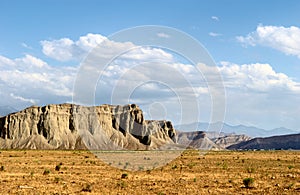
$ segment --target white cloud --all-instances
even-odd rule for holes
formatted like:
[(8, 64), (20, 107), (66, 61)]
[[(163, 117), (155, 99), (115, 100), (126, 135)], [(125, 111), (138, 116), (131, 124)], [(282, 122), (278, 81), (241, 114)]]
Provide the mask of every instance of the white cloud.
[[(128, 51), (112, 62), (103, 72), (103, 76), (99, 81), (96, 91), (96, 103), (117, 103), (119, 104), (128, 103), (128, 99), (140, 104), (143, 109), (154, 102), (161, 101), (167, 110), (167, 117), (176, 122), (180, 119), (181, 103), (186, 101), (184, 109), (188, 110), (187, 114), (193, 116), (198, 113), (189, 113), (190, 110), (194, 110), (195, 104), (188, 101), (193, 98), (197, 98), (201, 114), (201, 120), (210, 120), (212, 101), (206, 78), (213, 82), (217, 81), (216, 76), (217, 70), (221, 73), (226, 90), (227, 98), (227, 118), (228, 122), (240, 121), (242, 123), (255, 123), (259, 126), (268, 125), (294, 127), (298, 125), (300, 106), (299, 98), (300, 90), (300, 84), (285, 74), (276, 72), (270, 64), (253, 63), (249, 64), (236, 64), (229, 62), (221, 62), (218, 67), (211, 67), (204, 64), (198, 64), (201, 73), (192, 65), (178, 62), (172, 54), (160, 48), (144, 47), (138, 47), (129, 42), (121, 43), (111, 41), (100, 35), (94, 34), (88, 34), (74, 41), (68, 38), (42, 42), (44, 52), (47, 56), (61, 61), (78, 60), (101, 42), (102, 47), (97, 49), (96, 53), (102, 57), (110, 57), (110, 52), (116, 53)], [(42, 104), (70, 102), (73, 94), (73, 84), (76, 76), (78, 66), (54, 66), (37, 57), (27, 54), (20, 58), (12, 59), (0, 55), (0, 94), (1, 104), (14, 106), (18, 105), (27, 106), (34, 103)], [(111, 96), (113, 89), (117, 95), (113, 101)], [(275, 122), (269, 122), (270, 114)], [(178, 100), (177, 95), (182, 96), (182, 100)], [(126, 96), (133, 89), (130, 97)], [(284, 116), (285, 122), (281, 117), (285, 112)], [(145, 85), (144, 81), (151, 81)], [(95, 69), (89, 71), (101, 71)], [(87, 86), (91, 83), (87, 82)]]
[(237, 125), (250, 123), (256, 126), (269, 129), (282, 126), (298, 130), (299, 126), (298, 121), (300, 120), (299, 115), (295, 114), (300, 111), (300, 99), (298, 98), (300, 94), (300, 83), (289, 77), (285, 74), (281, 73), (275, 71), (270, 64), (252, 63), (254, 64), (244, 64), (240, 65), (228, 62), (221, 62), (219, 68), (223, 78), (227, 96), (226, 101), (227, 101), (226, 122)]
[(175, 59), (173, 59), (173, 55), (164, 51), (164, 50), (158, 48), (144, 47), (141, 47), (134, 49), (126, 53), (122, 56), (121, 57), (122, 59), (138, 61), (149, 61), (153, 60), (163, 62), (171, 62)]
[(0, 55), (0, 90), (6, 93), (1, 93), (2, 104), (10, 105), (11, 103), (20, 104), (24, 106), (28, 106), (28, 103), (31, 104), (39, 103), (44, 104), (50, 103), (57, 99), (57, 104), (60, 100), (71, 99), (72, 91), (73, 81), (76, 75), (76, 69), (71, 67), (54, 67), (47, 64), (47, 63), (40, 59), (30, 55), (26, 55), (22, 58), (10, 59)]
[(212, 16), (211, 19), (217, 21), (219, 21), (219, 18), (216, 16)]
[(157, 36), (161, 38), (169, 38), (171, 36), (165, 33), (161, 32), (162, 33), (157, 33)]
[(215, 37), (222, 36), (222, 34), (213, 32), (211, 32), (210, 31), (209, 36)]
[(218, 68), (223, 76), (225, 86), (229, 88), (240, 89), (238, 90), (250, 89), (256, 92), (271, 92), (272, 90), (287, 91), (293, 92), (300, 93), (300, 83), (295, 82), (295, 81), (284, 74), (275, 72), (271, 66), (272, 65), (256, 63), (252, 64), (246, 64), (238, 65), (233, 63), (227, 62), (221, 62), (221, 67)]
[(32, 47), (23, 42), (22, 44), (21, 42), (21, 46), (27, 49), (31, 49), (29, 50), (34, 49)]
[(37, 102), (37, 100), (25, 98), (20, 96), (18, 96), (12, 93), (10, 93), (10, 96), (16, 100), (19, 100), (23, 102), (28, 102), (32, 104), (36, 104)]
[(99, 34), (95, 34), (89, 33), (87, 35), (83, 36), (80, 37), (78, 41), (77, 41), (75, 45), (81, 48), (85, 51), (88, 51), (97, 46), (105, 40), (107, 40), (107, 38)]
[(30, 55), (26, 54), (25, 57), (16, 59), (15, 62), (18, 64), (22, 64), (26, 67), (23, 68), (49, 68), (49, 65), (48, 67), (47, 63), (42, 60)]
[(47, 55), (47, 56), (60, 61), (66, 61), (70, 60), (76, 56), (73, 55), (74, 45), (75, 43), (71, 40), (67, 38), (62, 38), (62, 39), (50, 41), (41, 41), (42, 46), (43, 48), (42, 50), (45, 55)]
[[(145, 47), (140, 47), (133, 44), (129, 42), (123, 42), (123, 43), (112, 41), (103, 36), (99, 34), (93, 34), (89, 33), (88, 35), (82, 36), (76, 42), (68, 38), (63, 38), (61, 39), (48, 41), (48, 40), (41, 41), (42, 48), (45, 55), (56, 60), (61, 61), (66, 61), (75, 60), (79, 61), (83, 59), (92, 49), (96, 49), (98, 57), (106, 58), (107, 57), (111, 57), (111, 54), (120, 53), (120, 54), (129, 49), (135, 48), (133, 52), (123, 56), (125, 58), (128, 60), (130, 59), (135, 60), (148, 60), (152, 58), (157, 60), (159, 58), (163, 60), (173, 60), (173, 56), (166, 52), (161, 49)], [(159, 33), (158, 36), (165, 38), (169, 38), (169, 35), (163, 33)]]
[(89, 33), (89, 34), (80, 37), (78, 41), (74, 41), (68, 38), (60, 38), (62, 39), (48, 41), (48, 40), (41, 41), (42, 49), (43, 53), (47, 56), (59, 61), (63, 61), (78, 60), (82, 59), (86, 53), (106, 39), (107, 38), (103, 36), (98, 34), (93, 34)]
[(288, 55), (292, 55), (296, 56), (300, 59), (300, 28), (293, 26), (289, 27), (277, 26), (266, 26), (261, 25), (257, 26), (256, 31), (250, 33), (246, 36), (238, 36), (237, 39), (240, 42), (245, 45), (249, 45), (254, 46), (259, 45), (273, 48), (284, 53)]

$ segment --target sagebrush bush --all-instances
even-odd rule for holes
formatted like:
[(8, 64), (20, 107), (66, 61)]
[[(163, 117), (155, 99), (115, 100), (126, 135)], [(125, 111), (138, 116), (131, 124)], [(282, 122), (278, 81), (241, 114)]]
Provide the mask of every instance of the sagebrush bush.
[(244, 178), (243, 180), (243, 184), (244, 184), (246, 188), (250, 188), (253, 187), (254, 181), (254, 179), (250, 177), (251, 178)]

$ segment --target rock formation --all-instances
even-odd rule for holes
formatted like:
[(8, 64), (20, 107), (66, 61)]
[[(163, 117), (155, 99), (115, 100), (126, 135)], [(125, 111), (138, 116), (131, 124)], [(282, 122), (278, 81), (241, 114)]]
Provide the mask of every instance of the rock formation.
[(220, 137), (219, 137), (212, 139), (213, 142), (219, 146), (223, 148), (226, 148), (230, 146), (231, 145), (237, 144), (242, 142), (247, 141), (251, 139), (252, 138), (246, 135), (242, 135), (230, 134), (232, 135), (227, 135)]
[(142, 111), (137, 105), (133, 104), (122, 106), (105, 105), (88, 107), (71, 104), (60, 104), (58, 105), (48, 105), (43, 107), (33, 106), (19, 112), (13, 113), (0, 118), (0, 148), (9, 148), (50, 149), (85, 149), (85, 148), (97, 150), (122, 149), (144, 150), (147, 149), (156, 149), (165, 144), (172, 144), (176, 143), (176, 132), (170, 121), (148, 121), (144, 119)]
[(194, 131), (190, 132), (177, 132), (178, 136), (178, 144), (179, 144), (191, 147), (196, 149), (205, 150), (211, 150), (209, 149), (216, 150), (220, 150), (225, 149), (217, 145), (206, 136), (206, 132), (202, 131)]
[(256, 138), (246, 141), (241, 142), (230, 146), (226, 148), (228, 149), (235, 150), (246, 150), (251, 149), (251, 150), (255, 149), (274, 150), (286, 150), (290, 149), (299, 150), (300, 148), (300, 134), (293, 134), (289, 135), (275, 136), (264, 138)]

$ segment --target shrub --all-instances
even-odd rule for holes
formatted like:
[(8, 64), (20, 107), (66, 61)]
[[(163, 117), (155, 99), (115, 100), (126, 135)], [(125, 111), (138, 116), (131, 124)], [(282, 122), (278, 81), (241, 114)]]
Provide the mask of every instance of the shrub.
[(254, 173), (255, 171), (256, 170), (252, 167), (248, 167), (247, 170), (248, 173)]
[(138, 170), (141, 171), (145, 170), (144, 169), (144, 166), (139, 166)]
[(56, 165), (55, 169), (56, 171), (60, 171), (61, 165), (59, 164), (60, 165)]
[(91, 184), (87, 184), (83, 187), (82, 191), (85, 192), (92, 192), (92, 185)]
[(244, 184), (246, 188), (250, 188), (253, 187), (254, 181), (254, 179), (250, 177), (251, 178), (244, 178), (243, 180), (243, 184)]
[(50, 170), (46, 169), (45, 171), (44, 169), (43, 175), (47, 175), (50, 174)]
[(292, 189), (294, 185), (294, 183), (293, 183), (289, 184), (289, 185), (284, 188), (286, 189)]
[(6, 168), (2, 165), (0, 168), (0, 171), (4, 171), (5, 169)]
[(59, 177), (55, 177), (54, 181), (56, 182), (54, 183), (57, 183), (62, 179)]
[(123, 181), (119, 181), (117, 184), (117, 186), (122, 187), (120, 188), (124, 188), (127, 187), (127, 183)]
[(223, 169), (226, 170), (228, 169), (228, 167), (227, 163), (224, 163), (223, 165)]
[(127, 173), (123, 173), (121, 176), (122, 179), (127, 179), (128, 178), (128, 174)]

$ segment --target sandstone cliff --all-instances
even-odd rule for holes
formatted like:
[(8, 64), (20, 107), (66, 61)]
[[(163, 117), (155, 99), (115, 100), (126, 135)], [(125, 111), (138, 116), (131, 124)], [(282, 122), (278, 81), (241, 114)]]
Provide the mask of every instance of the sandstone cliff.
[(176, 132), (171, 122), (167, 121), (148, 121), (144, 119), (142, 111), (138, 106), (134, 104), (122, 106), (105, 105), (90, 107), (81, 106), (72, 104), (60, 104), (58, 105), (48, 105), (43, 107), (33, 106), (19, 112), (13, 113), (0, 118), (0, 148), (10, 148), (49, 149), (84, 149), (86, 148), (96, 150), (123, 149), (143, 150), (148, 149), (156, 149), (166, 144), (172, 144), (176, 143)]

